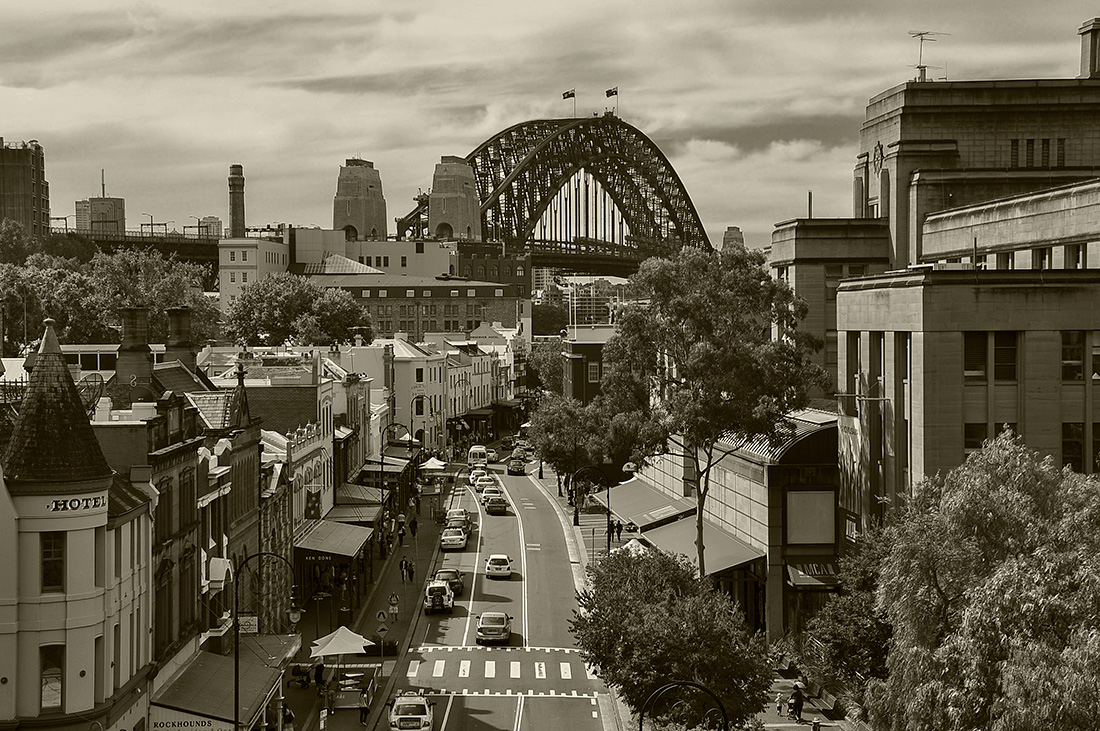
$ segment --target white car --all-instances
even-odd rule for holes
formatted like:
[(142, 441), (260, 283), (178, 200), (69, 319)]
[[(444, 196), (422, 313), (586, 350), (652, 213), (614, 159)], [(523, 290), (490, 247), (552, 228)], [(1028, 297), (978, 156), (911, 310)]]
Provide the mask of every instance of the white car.
[(486, 560), (485, 571), (486, 577), (497, 577), (510, 578), (512, 574), (512, 562), (509, 556), (502, 554), (492, 554)]
[(410, 690), (400, 694), (387, 704), (390, 708), (389, 719), (389, 727), (391, 731), (405, 731), (409, 729), (431, 729), (433, 724), (433, 710), (434, 702), (427, 699), (418, 692)]
[(476, 481), (480, 478), (488, 474), (485, 469), (478, 468), (471, 471), (468, 478), (469, 483), (471, 486), (475, 485)]
[(440, 540), (441, 549), (465, 549), (467, 542), (467, 534), (465, 530), (455, 527), (450, 527), (443, 530)]
[(487, 460), (490, 463), (498, 461), (498, 455), (495, 449), (489, 447), (486, 452)]
[(503, 491), (497, 485), (492, 485), (484, 488), (481, 492), (481, 501), (484, 506), (491, 497), (504, 497)]
[(512, 617), (503, 612), (495, 611), (489, 611), (479, 615), (476, 630), (476, 645), (492, 642), (498, 642), (509, 645), (511, 634), (511, 623)]
[(474, 484), (475, 491), (479, 493), (488, 487), (494, 487), (498, 485), (492, 476), (485, 475), (478, 478)]

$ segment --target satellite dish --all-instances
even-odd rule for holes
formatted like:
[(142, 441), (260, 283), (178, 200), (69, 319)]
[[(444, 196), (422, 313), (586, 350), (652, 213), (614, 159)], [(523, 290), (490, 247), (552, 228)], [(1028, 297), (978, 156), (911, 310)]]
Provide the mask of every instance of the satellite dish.
[(90, 420), (94, 412), (99, 399), (103, 396), (105, 389), (105, 381), (99, 373), (89, 373), (80, 379), (76, 386), (83, 405)]

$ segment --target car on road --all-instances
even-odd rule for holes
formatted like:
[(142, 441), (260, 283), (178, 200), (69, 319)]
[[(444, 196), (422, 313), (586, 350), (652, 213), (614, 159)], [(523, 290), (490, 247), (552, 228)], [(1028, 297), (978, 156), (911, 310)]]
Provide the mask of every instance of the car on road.
[(487, 448), (486, 453), (488, 463), (496, 462), (498, 459), (498, 454), (496, 450), (492, 448)]
[(464, 508), (452, 508), (447, 511), (446, 516), (446, 521), (449, 526), (451, 521), (460, 520), (465, 524), (465, 529), (469, 532), (472, 530), (473, 522), (470, 512)]
[(491, 497), (505, 497), (500, 487), (493, 485), (484, 488), (481, 492), (481, 501), (484, 506)]
[(497, 577), (510, 578), (512, 574), (512, 562), (509, 556), (505, 554), (492, 554), (486, 559), (485, 570), (486, 577)]
[(444, 611), (448, 613), (453, 612), (455, 596), (448, 582), (444, 580), (433, 580), (425, 586), (424, 602), (423, 604), (425, 615), (435, 611)]
[(508, 475), (522, 475), (526, 474), (526, 462), (524, 458), (520, 457), (512, 456), (508, 462), (506, 470)]
[(475, 491), (479, 493), (483, 491), (487, 487), (498, 485), (494, 477), (486, 475), (477, 479), (474, 485)]
[(405, 731), (409, 729), (431, 729), (434, 721), (433, 707), (435, 703), (424, 697), (420, 692), (410, 690), (400, 694), (390, 701), (389, 724), (390, 731)]
[(510, 643), (512, 617), (503, 612), (491, 611), (479, 614), (476, 629), (476, 644), (495, 642), (506, 644)]
[(488, 474), (486, 469), (478, 468), (473, 470), (469, 473), (468, 480), (469, 484), (472, 486), (475, 484), (477, 479)]
[(464, 573), (454, 568), (442, 568), (437, 570), (432, 581), (445, 581), (450, 587), (455, 596), (461, 596), (464, 592)]
[(485, 446), (481, 445), (472, 445), (468, 452), (468, 467), (474, 467), (478, 466), (485, 467), (487, 464), (487, 455)]
[(507, 435), (502, 438), (501, 443), (501, 448), (510, 450), (514, 448), (516, 441), (516, 437), (512, 435)]
[(443, 549), (465, 549), (467, 542), (467, 532), (461, 528), (455, 527), (446, 527), (442, 532), (440, 540), (440, 547)]
[(502, 497), (492, 497), (486, 501), (485, 506), (486, 513), (492, 515), (506, 515), (508, 512), (509, 504), (506, 498)]

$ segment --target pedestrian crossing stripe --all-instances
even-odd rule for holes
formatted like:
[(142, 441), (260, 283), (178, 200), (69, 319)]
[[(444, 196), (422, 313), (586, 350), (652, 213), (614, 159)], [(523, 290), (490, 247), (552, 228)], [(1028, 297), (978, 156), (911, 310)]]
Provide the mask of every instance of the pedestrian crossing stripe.
[(516, 652), (546, 652), (577, 653), (581, 651), (577, 648), (547, 647), (505, 647), (471, 646), (467, 645), (455, 646), (431, 645), (433, 646), (422, 646), (415, 648), (410, 648), (410, 652), (424, 653), (445, 651), (450, 652), (456, 651), (494, 653), (503, 652), (511, 653)]
[(541, 551), (541, 544), (526, 544), (526, 550), (531, 551)]
[(594, 704), (598, 698), (598, 692), (579, 692), (575, 690), (566, 692), (546, 691), (536, 692), (530, 689), (525, 692), (520, 692), (511, 690), (501, 691), (471, 691), (467, 689), (458, 690), (440, 689), (421, 690), (420, 694), (426, 697), (441, 696), (486, 696), (501, 697), (505, 696), (520, 697), (551, 697), (569, 699), (573, 698), (580, 699), (587, 699)]
[[(526, 677), (536, 680), (556, 680), (573, 681), (573, 668), (569, 662), (557, 662), (557, 677), (552, 677), (553, 663), (536, 661), (528, 669)], [(497, 677), (497, 663), (493, 660), (484, 660), (482, 665), (471, 659), (463, 659), (458, 662), (457, 676), (462, 679), (475, 677), (478, 670), (483, 669), (482, 678), (493, 679)], [(448, 660), (440, 659), (433, 661), (410, 660), (406, 673), (406, 678), (412, 680), (418, 678), (423, 667), (430, 666), (430, 674), (432, 678), (441, 678), (448, 674)], [(525, 676), (522, 661), (513, 660), (508, 662), (508, 676), (515, 681)], [(590, 681), (598, 680), (595, 668), (585, 663), (585, 678)], [(452, 665), (451, 674), (455, 672)]]

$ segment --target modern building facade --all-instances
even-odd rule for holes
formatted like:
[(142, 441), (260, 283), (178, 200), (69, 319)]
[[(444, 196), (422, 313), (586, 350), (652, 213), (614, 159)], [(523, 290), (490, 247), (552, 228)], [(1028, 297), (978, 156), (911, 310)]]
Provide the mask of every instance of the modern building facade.
[(76, 230), (80, 232), (105, 233), (124, 233), (126, 228), (125, 199), (116, 197), (94, 197), (75, 202), (75, 214)]
[(43, 146), (36, 140), (5, 143), (4, 138), (0, 136), (0, 220), (9, 219), (21, 224), (31, 236), (46, 235), (50, 229), (50, 210), (49, 185), (46, 181)]

